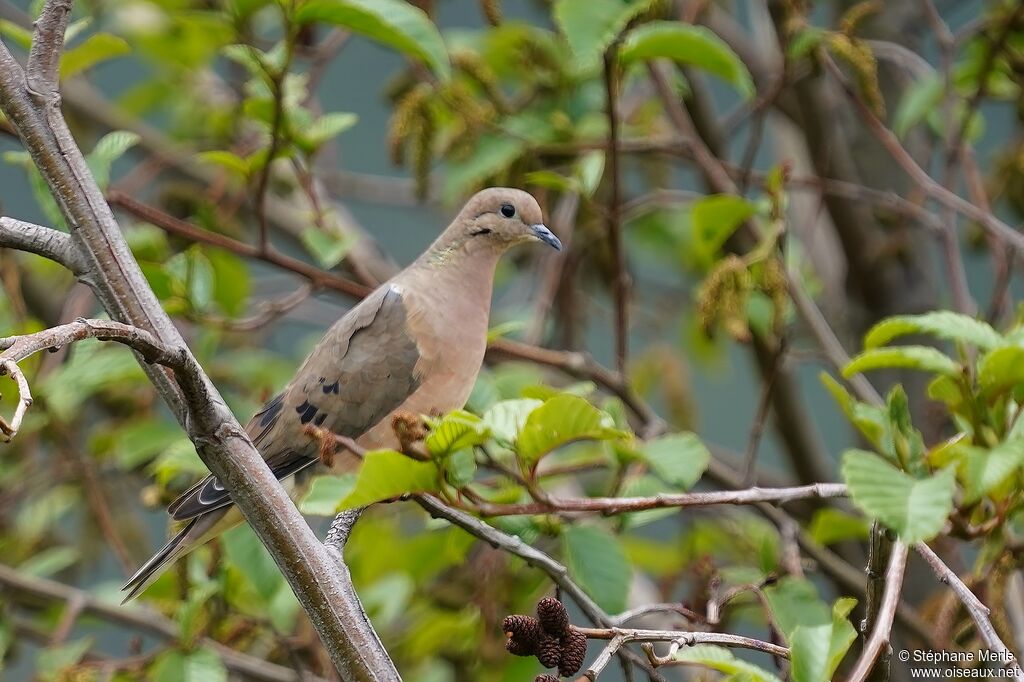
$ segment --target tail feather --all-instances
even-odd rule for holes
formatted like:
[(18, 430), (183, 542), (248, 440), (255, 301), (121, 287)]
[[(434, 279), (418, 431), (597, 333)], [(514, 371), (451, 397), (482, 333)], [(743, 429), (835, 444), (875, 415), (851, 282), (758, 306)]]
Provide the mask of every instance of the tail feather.
[(137, 570), (121, 589), (128, 592), (121, 604), (125, 604), (143, 591), (154, 581), (176, 560), (202, 543), (197, 541), (206, 529), (207, 524), (203, 524), (204, 528), (196, 528), (204, 517), (198, 517), (193, 519)]

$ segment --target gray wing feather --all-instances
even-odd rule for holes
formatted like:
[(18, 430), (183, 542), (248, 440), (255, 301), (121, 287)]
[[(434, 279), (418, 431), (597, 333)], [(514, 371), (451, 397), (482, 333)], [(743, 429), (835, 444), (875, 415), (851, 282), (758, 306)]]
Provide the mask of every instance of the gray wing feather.
[[(312, 424), (352, 438), (359, 437), (397, 408), (415, 391), (420, 382), (415, 369), (420, 356), (416, 342), (408, 331), (406, 310), (397, 288), (384, 286), (374, 292), (333, 326), (306, 360), (286, 389), (256, 413), (247, 426), (247, 430), (274, 474), (281, 480), (317, 461), (316, 444), (301, 432), (305, 425)], [(208, 476), (174, 501), (168, 510), (175, 520), (185, 520), (231, 504), (231, 499), (221, 483), (214, 476)]]

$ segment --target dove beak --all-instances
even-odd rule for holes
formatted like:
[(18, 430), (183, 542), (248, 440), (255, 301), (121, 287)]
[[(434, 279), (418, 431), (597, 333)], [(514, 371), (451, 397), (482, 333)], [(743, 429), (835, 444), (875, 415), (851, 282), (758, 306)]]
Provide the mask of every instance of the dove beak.
[(549, 228), (542, 224), (536, 224), (531, 226), (532, 233), (538, 240), (549, 245), (559, 252), (562, 248), (561, 242), (558, 238)]

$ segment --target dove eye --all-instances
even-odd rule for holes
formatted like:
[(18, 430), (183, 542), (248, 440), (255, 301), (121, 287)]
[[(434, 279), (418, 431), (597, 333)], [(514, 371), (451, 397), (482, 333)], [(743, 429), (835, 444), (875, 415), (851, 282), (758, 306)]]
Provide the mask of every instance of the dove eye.
[(509, 203), (505, 203), (501, 205), (500, 211), (503, 216), (507, 218), (511, 218), (515, 216), (516, 212), (515, 207)]

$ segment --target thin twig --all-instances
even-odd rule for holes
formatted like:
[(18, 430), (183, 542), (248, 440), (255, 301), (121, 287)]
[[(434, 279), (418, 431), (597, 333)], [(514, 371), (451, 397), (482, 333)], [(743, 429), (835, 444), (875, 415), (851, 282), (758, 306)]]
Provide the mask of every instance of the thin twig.
[(1024, 675), (1013, 653), (1005, 644), (996, 631), (990, 619), (990, 609), (981, 602), (953, 570), (949, 568), (935, 552), (924, 541), (914, 544), (914, 549), (922, 556), (936, 574), (941, 582), (949, 586), (962, 603), (975, 623), (979, 635), (991, 651), (998, 654), (998, 658), (1005, 666), (1014, 670), (1016, 678), (1024, 677)]
[(19, 401), (12, 418), (9, 423), (0, 415), (0, 442), (9, 442), (17, 435), (26, 414), (33, 401), (29, 384), (24, 374), (14, 361), (4, 358), (0, 362), (0, 376), (7, 374), (14, 380), (17, 386), (19, 395)]
[(822, 499), (845, 496), (847, 492), (846, 485), (834, 483), (818, 483), (802, 486), (783, 488), (767, 488), (753, 487), (741, 490), (683, 493), (665, 493), (647, 497), (549, 498), (545, 500), (526, 503), (495, 503), (483, 502), (472, 505), (472, 510), (484, 516), (502, 516), (529, 515), (556, 512), (595, 512), (610, 515), (661, 508), (699, 507), (726, 504), (755, 504), (765, 502), (780, 504), (802, 499)]

